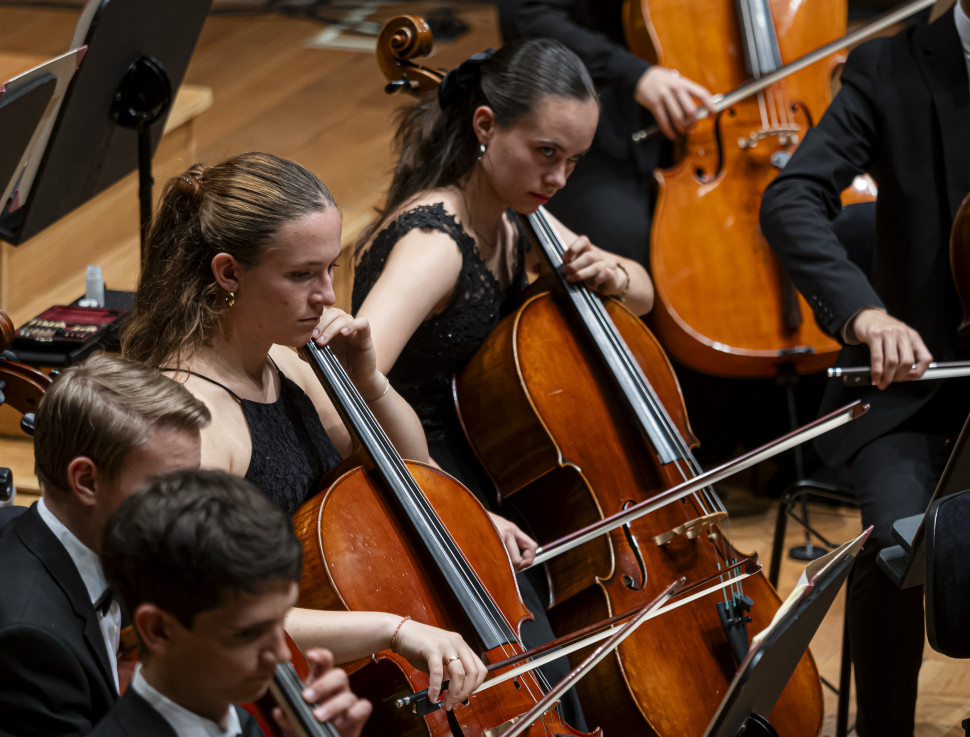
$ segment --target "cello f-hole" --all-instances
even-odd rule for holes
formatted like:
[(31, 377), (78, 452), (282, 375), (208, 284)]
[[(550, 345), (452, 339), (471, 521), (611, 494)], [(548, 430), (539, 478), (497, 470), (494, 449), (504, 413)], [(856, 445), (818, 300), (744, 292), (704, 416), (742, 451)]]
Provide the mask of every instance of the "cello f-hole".
[[(647, 573), (645, 561), (639, 546), (639, 543), (629, 524), (625, 524), (622, 529), (628, 544), (633, 554), (638, 567), (639, 575), (639, 582), (635, 581), (631, 575), (624, 575), (622, 579), (624, 586), (632, 591), (638, 591), (643, 590), (647, 582)], [(631, 501), (626, 501), (622, 507), (624, 511), (635, 503)]]

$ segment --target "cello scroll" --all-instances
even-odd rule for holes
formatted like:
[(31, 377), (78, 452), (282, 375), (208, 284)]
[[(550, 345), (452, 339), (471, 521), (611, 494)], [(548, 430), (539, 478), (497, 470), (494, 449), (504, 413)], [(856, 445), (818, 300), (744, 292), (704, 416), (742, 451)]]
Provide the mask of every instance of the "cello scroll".
[(432, 52), (433, 40), (430, 28), (424, 19), (414, 15), (402, 15), (394, 18), (383, 27), (378, 39), (376, 52), (378, 64), (388, 83), (385, 87), (385, 92), (392, 94), (396, 92), (416, 93), (437, 87), (444, 73), (412, 62), (412, 58), (426, 56)]

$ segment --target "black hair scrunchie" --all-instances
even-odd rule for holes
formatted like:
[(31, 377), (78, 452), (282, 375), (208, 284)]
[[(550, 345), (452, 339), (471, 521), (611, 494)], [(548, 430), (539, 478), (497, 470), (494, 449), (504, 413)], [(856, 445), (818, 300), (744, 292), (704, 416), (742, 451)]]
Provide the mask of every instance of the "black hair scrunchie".
[(457, 67), (449, 71), (440, 84), (438, 90), (439, 107), (443, 110), (459, 104), (469, 98), (479, 84), (481, 77), (481, 66), (489, 60), (496, 53), (493, 48), (472, 55)]

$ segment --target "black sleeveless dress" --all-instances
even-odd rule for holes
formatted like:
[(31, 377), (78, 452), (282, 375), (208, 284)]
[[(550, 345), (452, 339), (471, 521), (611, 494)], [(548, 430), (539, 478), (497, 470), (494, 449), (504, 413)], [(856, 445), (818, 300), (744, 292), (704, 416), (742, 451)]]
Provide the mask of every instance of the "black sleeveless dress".
[[(422, 323), (405, 346), (388, 376), (395, 388), (416, 411), (424, 427), (431, 456), (448, 472), (458, 478), (491, 510), (496, 503), (493, 485), (479, 464), (465, 438), (453, 404), (451, 385), (452, 376), (471, 358), (495, 327), (524, 284), (524, 254), (528, 241), (520, 227), (515, 256), (515, 275), (510, 286), (505, 289), (482, 260), (475, 241), (440, 203), (415, 208), (402, 214), (380, 231), (355, 268), (352, 309), (355, 314), (378, 278), (394, 245), (415, 228), (441, 231), (452, 239), (460, 251), (462, 263), (454, 296), (446, 308)], [(513, 215), (512, 221), (518, 225), (518, 219)]]
[(342, 458), (323, 427), (313, 403), (302, 389), (276, 368), (280, 382), (280, 394), (275, 402), (263, 403), (241, 398), (224, 385), (204, 375), (190, 371), (188, 373), (222, 388), (239, 403), (249, 428), (252, 444), (252, 454), (245, 478), (256, 486), (280, 509), (291, 516), (303, 502), (317, 494), (322, 476), (341, 462)]

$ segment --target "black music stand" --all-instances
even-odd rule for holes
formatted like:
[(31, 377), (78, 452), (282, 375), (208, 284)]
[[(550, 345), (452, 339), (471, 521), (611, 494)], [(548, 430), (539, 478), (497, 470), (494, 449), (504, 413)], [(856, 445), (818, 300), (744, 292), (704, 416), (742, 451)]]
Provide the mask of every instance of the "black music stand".
[(0, 98), (0, 130), (4, 142), (0, 149), (0, 198), (6, 200), (2, 193), (13, 189), (20, 174), (21, 162), (36, 128), (40, 123), (46, 109), (53, 98), (56, 85), (56, 77), (52, 74), (43, 74), (38, 78), (20, 86), (7, 88), (4, 95)]
[(797, 598), (784, 604), (788, 608), (769, 628), (765, 636), (753, 642), (706, 731), (704, 737), (779, 737), (767, 719), (841, 587), (846, 580), (862, 543), (868, 535), (867, 531), (857, 538), (809, 565), (806, 571), (819, 570), (815, 563), (821, 563), (821, 569), (806, 588), (796, 594)]
[(180, 84), (212, 0), (102, 0), (84, 40), (88, 50), (65, 96), (30, 193), (18, 208), (0, 213), (0, 238), (17, 246), (137, 168), (141, 168), (141, 213), (143, 230), (151, 214), (151, 183), (150, 158), (157, 147), (170, 109), (171, 94)]
[(27, 180), (32, 181), (37, 162), (34, 156), (39, 156), (47, 142), (50, 131), (45, 121), (52, 120), (57, 114), (63, 96), (85, 50), (77, 49), (48, 61), (5, 82), (0, 88), (0, 171), (0, 210), (13, 198), (16, 207), (19, 190), (28, 188)]
[[(877, 557), (877, 564), (899, 588), (904, 589), (923, 584), (925, 575), (925, 561), (924, 538), (925, 514), (918, 514), (898, 520), (893, 525), (892, 534), (900, 544), (881, 549)], [(928, 509), (936, 501), (954, 493), (970, 488), (970, 418), (969, 416), (959, 435), (929, 504)]]

